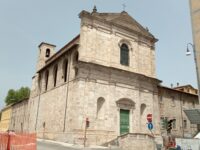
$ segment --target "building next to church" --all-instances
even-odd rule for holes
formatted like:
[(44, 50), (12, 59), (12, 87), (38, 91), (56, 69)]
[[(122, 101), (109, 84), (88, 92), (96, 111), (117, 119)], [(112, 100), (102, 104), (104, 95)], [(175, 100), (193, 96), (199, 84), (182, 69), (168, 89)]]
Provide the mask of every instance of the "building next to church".
[(164, 86), (159, 86), (158, 89), (160, 112), (161, 131), (161, 135), (165, 135), (167, 131), (166, 130), (166, 120), (174, 119), (173, 123), (172, 124), (172, 130), (171, 132), (175, 137), (180, 138), (191, 138), (195, 136), (200, 130), (199, 126), (195, 124), (191, 124), (184, 111), (184, 109), (192, 109), (197, 107), (198, 103), (198, 99), (197, 90), (190, 85), (181, 86), (177, 85), (177, 87), (172, 88), (174, 87), (169, 88)]
[(44, 138), (63, 141), (70, 143), (83, 144), (85, 129), (85, 123), (86, 117), (90, 121), (90, 125), (87, 129), (87, 144), (101, 145), (110, 141), (125, 133), (151, 134), (146, 125), (146, 117), (149, 113), (153, 114), (154, 136), (160, 136), (160, 118), (158, 100), (158, 89), (157, 87), (160, 82), (156, 77), (155, 68), (155, 44), (157, 40), (148, 30), (143, 27), (125, 11), (118, 13), (100, 13), (94, 8), (93, 12), (82, 11), (79, 15), (81, 21), (80, 34), (57, 52), (55, 52), (55, 45), (43, 42), (39, 46), (39, 54), (36, 73), (33, 79), (31, 95), (28, 106), (29, 114), (29, 121), (26, 129), (32, 132), (37, 132), (39, 137)]
[(8, 129), (9, 131), (11, 118), (12, 111), (12, 107), (13, 106), (9, 105), (5, 107), (1, 110), (0, 115), (0, 132), (6, 132)]

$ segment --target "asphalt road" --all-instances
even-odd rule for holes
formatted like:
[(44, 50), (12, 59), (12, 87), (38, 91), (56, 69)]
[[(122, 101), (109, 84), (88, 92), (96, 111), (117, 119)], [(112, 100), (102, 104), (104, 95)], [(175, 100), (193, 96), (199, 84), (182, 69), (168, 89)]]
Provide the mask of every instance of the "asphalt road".
[(67, 147), (57, 144), (50, 143), (44, 142), (39, 142), (38, 140), (37, 145), (37, 150), (78, 150), (76, 149)]
[[(54, 143), (52, 143), (44, 141), (37, 141), (37, 150), (107, 150), (109, 149), (107, 148), (86, 148), (88, 147), (84, 148), (73, 148), (69, 147)], [(118, 148), (112, 148), (110, 149), (108, 150), (121, 150)]]

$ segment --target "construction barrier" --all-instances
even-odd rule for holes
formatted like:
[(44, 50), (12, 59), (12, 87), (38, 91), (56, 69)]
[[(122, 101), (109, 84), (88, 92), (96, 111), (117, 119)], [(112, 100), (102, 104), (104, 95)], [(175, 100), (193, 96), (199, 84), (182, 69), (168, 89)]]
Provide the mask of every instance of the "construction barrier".
[(6, 150), (7, 148), (8, 141), (8, 137), (9, 137), (7, 133), (0, 133), (0, 150)]
[(0, 150), (36, 150), (36, 134), (16, 134), (12, 132), (13, 133), (0, 133)]

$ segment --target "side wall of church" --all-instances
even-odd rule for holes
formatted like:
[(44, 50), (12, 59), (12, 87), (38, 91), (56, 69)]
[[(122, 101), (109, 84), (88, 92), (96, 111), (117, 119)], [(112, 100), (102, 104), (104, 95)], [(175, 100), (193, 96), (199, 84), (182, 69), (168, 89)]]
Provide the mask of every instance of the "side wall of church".
[[(33, 79), (31, 95), (28, 106), (28, 119), (29, 121), (27, 125), (27, 129), (31, 132), (38, 132), (38, 137), (43, 138), (55, 140), (61, 133), (65, 132), (66, 116), (68, 96), (71, 91), (73, 91), (72, 87), (74, 83), (75, 70), (72, 58), (77, 49), (73, 49), (73, 50), (68, 52), (52, 64), (40, 72), (36, 74), (36, 75)], [(67, 76), (66, 83), (64, 80), (64, 67), (66, 60), (68, 60)], [(55, 71), (55, 66), (58, 66), (57, 72), (56, 85), (54, 85)], [(47, 70), (49, 73), (48, 81), (48, 85), (46, 89), (46, 74)]]
[(25, 132), (27, 131), (26, 129), (26, 125), (28, 121), (28, 114), (27, 116), (28, 109), (27, 111), (28, 105), (28, 100), (23, 100), (23, 101), (13, 105), (12, 107), (12, 111), (10, 125), (9, 129), (19, 133)]

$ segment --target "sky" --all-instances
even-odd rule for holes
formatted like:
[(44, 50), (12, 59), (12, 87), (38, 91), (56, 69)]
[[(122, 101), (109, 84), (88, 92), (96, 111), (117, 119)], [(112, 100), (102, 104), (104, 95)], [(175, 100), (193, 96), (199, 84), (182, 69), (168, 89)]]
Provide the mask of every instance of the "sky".
[(97, 5), (97, 12), (119, 12), (123, 11), (123, 4), (126, 5), (125, 10), (142, 25), (148, 28), (151, 33), (160, 40), (156, 44), (156, 68), (157, 78), (163, 81), (162, 84), (169, 87), (172, 84), (176, 85), (177, 81), (181, 85), (190, 84), (195, 87), (197, 87), (195, 66), (193, 54), (189, 57), (185, 55), (187, 43), (192, 42), (192, 34), (189, 5), (189, 0), (123, 0), (61, 0), (0, 0), (0, 109), (4, 106), (4, 100), (9, 89), (18, 89), (23, 86), (31, 87), (32, 77), (36, 70), (36, 65), (38, 53), (38, 45), (44, 41), (56, 45), (58, 50), (73, 38), (80, 33), (80, 21), (78, 14), (83, 10), (92, 11), (94, 5)]

